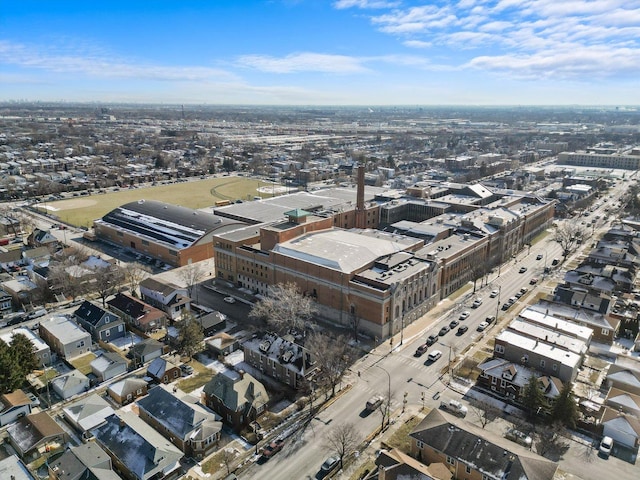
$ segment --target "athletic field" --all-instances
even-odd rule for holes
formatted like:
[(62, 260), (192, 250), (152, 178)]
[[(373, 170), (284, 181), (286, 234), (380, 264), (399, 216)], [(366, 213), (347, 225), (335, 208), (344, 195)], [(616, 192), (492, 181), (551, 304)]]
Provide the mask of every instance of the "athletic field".
[(265, 198), (281, 193), (281, 186), (259, 180), (241, 177), (229, 176), (164, 185), (148, 186), (131, 189), (123, 188), (115, 192), (74, 197), (67, 199), (49, 202), (43, 202), (33, 206), (43, 211), (46, 210), (50, 215), (55, 216), (62, 222), (79, 227), (91, 227), (93, 220), (100, 218), (113, 209), (124, 204), (142, 199), (161, 201), (186, 207), (196, 209), (212, 206), (218, 201), (253, 200), (256, 195)]

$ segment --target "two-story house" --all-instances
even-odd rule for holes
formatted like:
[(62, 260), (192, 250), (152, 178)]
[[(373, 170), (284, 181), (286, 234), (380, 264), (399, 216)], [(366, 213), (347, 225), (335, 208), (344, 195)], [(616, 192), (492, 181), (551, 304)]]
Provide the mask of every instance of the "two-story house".
[[(150, 390), (148, 395), (137, 401), (140, 417), (160, 433), (167, 438), (178, 448), (188, 456), (200, 459), (207, 455), (216, 447), (221, 434), (222, 424), (215, 415), (197, 404), (197, 398), (189, 397), (178, 398), (163, 387), (158, 387)], [(194, 400), (188, 403), (189, 398)]]
[(76, 322), (91, 334), (92, 339), (96, 342), (107, 342), (119, 338), (124, 337), (126, 333), (125, 324), (123, 320), (115, 314), (104, 309), (90, 302), (85, 300), (74, 313)]
[(202, 402), (209, 408), (220, 415), (225, 423), (232, 426), (237, 433), (254, 421), (258, 415), (264, 411), (269, 400), (265, 387), (254, 377), (242, 371), (226, 371), (217, 374), (203, 387)]
[(183, 310), (190, 310), (190, 299), (187, 293), (187, 289), (178, 286), (172, 283), (149, 277), (140, 282), (139, 288), (142, 300), (148, 304), (165, 312), (171, 321), (175, 321), (181, 318)]
[(166, 326), (166, 316), (163, 311), (149, 305), (144, 302), (129, 295), (118, 293), (115, 297), (107, 302), (110, 310), (115, 313), (126, 322), (133, 327), (144, 332), (151, 332)]

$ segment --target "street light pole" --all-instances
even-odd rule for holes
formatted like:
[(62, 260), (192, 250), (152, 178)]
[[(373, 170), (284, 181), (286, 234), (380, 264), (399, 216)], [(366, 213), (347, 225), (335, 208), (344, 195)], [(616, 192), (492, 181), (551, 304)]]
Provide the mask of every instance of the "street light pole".
[(386, 403), (385, 408), (385, 410), (387, 418), (387, 425), (388, 427), (390, 421), (389, 414), (391, 395), (391, 377), (389, 373), (386, 369), (379, 365), (375, 364), (374, 366), (378, 368), (379, 368), (385, 372), (388, 378), (388, 394)]
[(499, 312), (500, 301), (501, 295), (501, 285), (499, 285), (498, 288), (498, 292), (496, 308), (496, 322), (494, 323), (497, 323)]

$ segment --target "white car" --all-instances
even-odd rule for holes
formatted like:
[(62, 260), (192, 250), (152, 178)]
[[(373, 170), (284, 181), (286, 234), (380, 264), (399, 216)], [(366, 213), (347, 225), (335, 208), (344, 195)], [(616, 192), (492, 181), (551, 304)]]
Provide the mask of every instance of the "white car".
[(472, 308), (478, 308), (483, 302), (482, 298), (478, 297), (479, 298), (476, 298), (472, 304)]
[(469, 317), (470, 313), (469, 311), (464, 311), (460, 314), (459, 319), (460, 320), (464, 320)]
[(489, 323), (485, 321), (484, 321), (480, 323), (477, 328), (477, 331), (483, 331), (488, 327)]
[(227, 303), (232, 304), (236, 301), (234, 297), (228, 296), (226, 298), (225, 296), (223, 300)]
[(441, 358), (442, 354), (442, 352), (438, 350), (433, 350), (435, 351), (430, 352), (428, 356), (428, 360), (432, 362), (434, 362), (440, 358)]
[(613, 444), (613, 440), (610, 436), (605, 436), (602, 440), (599, 447), (599, 453), (603, 455), (607, 459), (610, 455), (612, 450)]
[(500, 293), (499, 290), (492, 290), (490, 294), (490, 297), (493, 298), (497, 297), (499, 294)]

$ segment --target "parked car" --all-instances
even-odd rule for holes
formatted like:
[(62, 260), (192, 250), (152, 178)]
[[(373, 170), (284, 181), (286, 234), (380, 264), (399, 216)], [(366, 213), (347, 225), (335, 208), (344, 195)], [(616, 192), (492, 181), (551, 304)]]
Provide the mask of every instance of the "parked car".
[(380, 395), (375, 395), (368, 400), (366, 404), (365, 409), (370, 412), (376, 410), (383, 403), (384, 399), (385, 398)]
[(599, 447), (599, 452), (603, 457), (607, 458), (610, 456), (613, 446), (613, 440), (610, 436), (605, 436), (601, 441)]
[(339, 457), (334, 455), (329, 457), (325, 461), (322, 465), (320, 471), (321, 469), (322, 474), (326, 475), (329, 474), (338, 468), (340, 461)]
[(433, 350), (435, 351), (430, 352), (428, 356), (428, 360), (431, 362), (434, 362), (438, 360), (442, 356), (442, 352), (438, 350)]
[(503, 311), (505, 311), (509, 309), (512, 305), (512, 303), (506, 302), (501, 307)]
[(48, 313), (46, 309), (42, 308), (33, 311), (27, 314), (27, 319), (29, 320), (37, 318), (44, 316)]
[(526, 272), (527, 270), (527, 268), (523, 266), (523, 268), (522, 266), (519, 270), (519, 274), (520, 272), (521, 274)]
[(194, 371), (193, 367), (189, 365), (184, 364), (180, 366), (180, 368), (185, 376), (187, 376), (193, 373), (194, 373)]
[(560, 261), (558, 260), (560, 259), (554, 258), (552, 261), (552, 266), (554, 266), (558, 265)]
[(429, 347), (430, 346), (436, 343), (438, 339), (438, 336), (434, 334), (432, 334), (427, 338), (426, 343)]
[(449, 325), (449, 328), (452, 329), (453, 329), (459, 325), (459, 321), (457, 320), (452, 320)]
[(468, 330), (468, 326), (464, 325), (458, 328), (457, 334), (460, 335), (461, 335), (467, 332)]
[(465, 417), (467, 413), (467, 407), (460, 402), (456, 400), (451, 400), (447, 402), (445, 401), (441, 401), (440, 408), (460, 417)]
[(538, 278), (537, 277), (533, 277), (530, 281), (530, 285), (534, 285), (537, 284), (538, 280)]
[(451, 329), (447, 326), (443, 326), (440, 330), (439, 332), (439, 336), (443, 336), (447, 334), (450, 330)]
[(470, 312), (468, 311), (464, 311), (460, 314), (459, 319), (461, 321), (466, 319), (470, 316)]
[(542, 254), (538, 254), (536, 257), (536, 260), (540, 260), (544, 257), (543, 256)]
[(480, 323), (477, 328), (477, 331), (483, 331), (490, 325), (485, 321)]
[(428, 349), (428, 345), (426, 343), (421, 345), (416, 349), (414, 356), (419, 357), (425, 353)]
[(486, 323), (489, 324), (493, 323), (496, 319), (496, 317), (494, 316), (487, 316), (485, 320)]
[(269, 459), (277, 453), (282, 449), (284, 445), (284, 441), (281, 439), (276, 439), (263, 448), (262, 455), (264, 458)]
[(491, 290), (491, 293), (488, 295), (492, 298), (496, 298), (499, 294), (500, 296), (500, 290)]
[(531, 447), (532, 441), (531, 437), (525, 433), (519, 430), (513, 428), (509, 428), (505, 434), (505, 438), (506, 438), (528, 448)]
[(232, 304), (236, 301), (234, 297), (228, 296), (226, 298), (225, 296), (223, 300), (227, 303)]

